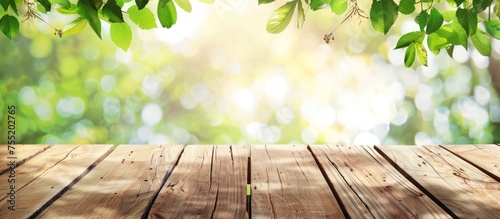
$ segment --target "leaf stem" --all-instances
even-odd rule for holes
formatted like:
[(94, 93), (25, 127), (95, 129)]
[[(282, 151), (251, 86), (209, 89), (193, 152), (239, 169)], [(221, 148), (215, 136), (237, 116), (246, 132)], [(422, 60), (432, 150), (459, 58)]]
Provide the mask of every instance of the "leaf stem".
[(491, 4), (488, 8), (488, 21), (491, 21)]

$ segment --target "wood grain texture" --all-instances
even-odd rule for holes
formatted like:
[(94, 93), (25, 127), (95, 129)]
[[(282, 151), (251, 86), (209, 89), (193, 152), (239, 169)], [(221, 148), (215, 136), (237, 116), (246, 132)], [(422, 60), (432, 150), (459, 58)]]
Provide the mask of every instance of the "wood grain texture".
[(311, 154), (305, 146), (301, 145), (273, 145), (269, 146), (261, 145), (253, 145), (251, 151), (251, 183), (252, 191), (251, 196), (252, 218), (342, 218), (344, 217), (340, 207)]
[[(84, 175), (88, 172), (91, 167), (101, 160), (112, 151), (113, 145), (55, 145), (39, 155), (29, 160), (24, 164), (16, 168), (17, 173), (16, 178), (16, 186), (17, 190), (16, 197), (16, 211), (6, 211), (8, 205), (7, 198), (4, 194), (8, 194), (4, 187), (0, 187), (0, 210), (0, 218), (23, 218), (31, 216), (39, 210), (43, 209), (49, 203), (70, 187)], [(0, 182), (5, 182), (6, 173), (0, 176)]]
[(448, 151), (438, 146), (428, 146), (424, 147), (416, 146), (411, 147), (391, 146), (382, 146), (377, 147), (387, 158), (392, 160), (398, 167), (402, 171), (414, 180), (426, 190), (430, 194), (435, 197), (456, 216), (462, 218), (497, 218), (500, 214), (500, 183), (495, 180), (460, 158), (452, 154)]
[(185, 149), (177, 165), (160, 192), (149, 213), (149, 218), (247, 218), (246, 207), (247, 155), (247, 146), (201, 146), (189, 145)]
[(183, 145), (173, 145), (169, 146), (161, 145), (120, 145), (81, 180), (45, 210), (37, 218), (112, 218), (141, 218), (146, 210), (148, 206), (161, 187), (165, 177), (170, 174), (183, 149)]
[(12, 161), (15, 161), (16, 165), (14, 166), (16, 167), (23, 164), (27, 160), (44, 151), (50, 147), (48, 144), (18, 144), (14, 145), (15, 149), (15, 154), (11, 156), (8, 152), (8, 145), (0, 145), (1, 150), (0, 151), (0, 175), (10, 170), (10, 166), (7, 165)]
[(336, 190), (349, 215), (353, 218), (450, 218), (452, 217), (443, 210), (402, 175), (387, 161), (370, 146), (316, 145), (310, 146), (312, 152), (319, 162)]
[(487, 145), (452, 145), (442, 146), (442, 147), (460, 157), (471, 164), (480, 169), (500, 182), (500, 146), (491, 144)]

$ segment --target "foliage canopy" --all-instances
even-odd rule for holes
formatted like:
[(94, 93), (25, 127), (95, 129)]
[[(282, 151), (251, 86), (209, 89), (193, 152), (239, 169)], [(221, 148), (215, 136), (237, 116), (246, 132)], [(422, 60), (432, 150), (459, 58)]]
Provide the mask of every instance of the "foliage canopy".
[[(212, 6), (192, 0), (192, 13), (186, 13), (181, 9), (177, 11), (177, 22), (172, 29), (162, 29), (156, 17), (155, 3), (148, 6), (159, 28), (143, 31), (123, 12), (123, 18), (131, 28), (134, 38), (127, 53), (111, 42), (111, 24), (102, 22), (102, 41), (85, 21), (84, 31), (70, 37), (53, 35), (50, 26), (39, 20), (31, 23), (20, 21), (20, 33), (11, 41), (0, 32), (0, 109), (14, 104), (18, 108), (16, 138), (21, 143), (60, 144), (74, 143), (85, 144), (105, 143), (156, 144), (286, 144), (290, 143), (319, 144), (342, 144), (403, 145), (492, 143), (500, 140), (500, 100), (495, 89), (499, 53), (495, 43), (490, 57), (482, 57), (467, 38), (469, 51), (460, 46), (455, 48), (453, 61), (443, 49), (436, 57), (429, 51), (428, 67), (421, 65), (415, 50), (419, 46), (411, 46), (408, 52), (415, 51), (415, 64), (407, 70), (402, 63), (406, 48), (393, 50), (403, 33), (421, 31), (411, 16), (399, 14), (398, 19), (386, 35), (374, 31), (369, 20), (348, 19), (334, 34), (335, 38), (331, 44), (322, 43), (324, 33), (330, 32), (345, 16), (335, 16), (329, 8), (314, 12), (302, 1), (307, 20), (300, 31), (296, 30), (297, 5), (289, 26), (281, 34), (266, 34), (266, 22), (275, 10), (287, 2), (282, 0), (266, 5), (249, 4), (246, 0), (217, 0)], [(53, 5), (52, 12), (40, 15), (54, 26), (62, 27), (80, 15), (60, 16)], [(8, 120), (7, 111), (0, 110), (0, 124)], [(360, 2), (360, 8), (369, 9), (370, 2)], [(5, 142), (8, 134), (2, 129), (0, 133)], [(425, 35), (421, 38), (425, 49), (428, 49)], [(21, 5), (18, 12), (22, 16), (26, 7)]]
[[(272, 14), (265, 29), (270, 33), (281, 33), (289, 24), (296, 13), (297, 28), (301, 28), (305, 20), (305, 9), (309, 8), (313, 11), (324, 9), (329, 9), (336, 15), (345, 15), (345, 19), (331, 32), (325, 35), (324, 39), (327, 43), (334, 39), (333, 33), (346, 20), (355, 17), (362, 19), (369, 19), (373, 28), (377, 31), (387, 34), (396, 21), (400, 14), (414, 16), (414, 21), (419, 25), (419, 30), (403, 34), (399, 40), (395, 49), (407, 48), (404, 58), (405, 67), (412, 66), (417, 56), (422, 65), (427, 65), (427, 51), (437, 54), (444, 49), (451, 57), (455, 46), (461, 46), (467, 49), (469, 41), (484, 57), (491, 54), (491, 43), (490, 38), (500, 39), (500, 8), (498, 3), (491, 0), (425, 0), (401, 0), (397, 3), (393, 0), (373, 0), (368, 14), (358, 6), (358, 0), (290, 0), (275, 10)], [(162, 28), (170, 28), (177, 23), (177, 10), (192, 11), (190, 0), (159, 0), (156, 4), (156, 15), (149, 7), (153, 2), (146, 0), (89, 0), (2, 0), (0, 10), (0, 28), (4, 35), (11, 39), (19, 33), (20, 20), (37, 19), (44, 21), (54, 29), (54, 34), (61, 36), (70, 36), (78, 33), (88, 26), (101, 38), (102, 22), (110, 23), (110, 33), (112, 41), (119, 47), (126, 51), (129, 47), (132, 39), (131, 23), (142, 29), (151, 29), (157, 27), (157, 18)], [(55, 28), (49, 22), (42, 19), (39, 13), (46, 13), (55, 9), (59, 14), (77, 17), (62, 29)], [(258, 4), (267, 4), (276, 0), (258, 0)], [(215, 0), (199, 0), (210, 5)]]

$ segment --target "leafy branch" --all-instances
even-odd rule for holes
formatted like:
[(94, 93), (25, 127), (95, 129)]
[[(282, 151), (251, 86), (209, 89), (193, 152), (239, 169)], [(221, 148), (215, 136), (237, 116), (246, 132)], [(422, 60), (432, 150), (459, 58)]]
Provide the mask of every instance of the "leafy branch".
[[(325, 34), (324, 39), (327, 43), (334, 39), (333, 33), (347, 20), (356, 17), (360, 20), (369, 19), (374, 30), (387, 34), (398, 18), (400, 14), (414, 16), (414, 21), (418, 24), (419, 29), (401, 36), (395, 49), (406, 49), (404, 60), (405, 66), (411, 67), (418, 56), (422, 65), (427, 65), (427, 56), (428, 50), (437, 55), (444, 49), (451, 57), (455, 46), (461, 46), (468, 50), (469, 41), (484, 56), (491, 55), (491, 38), (500, 39), (500, 8), (499, 1), (487, 0), (400, 0), (396, 4), (395, 0), (373, 0), (368, 14), (358, 4), (358, 0), (286, 0), (286, 2), (272, 13), (266, 27), (267, 32), (276, 34), (282, 32), (290, 23), (296, 11), (297, 28), (301, 29), (305, 21), (305, 8), (309, 8), (313, 11), (329, 8), (334, 15), (344, 15), (344, 19), (329, 33)], [(11, 39), (18, 35), (19, 31), (20, 18), (24, 16), (24, 20), (35, 19), (43, 21), (54, 29), (55, 34), (62, 37), (77, 34), (88, 26), (101, 38), (101, 22), (110, 23), (110, 30), (111, 40), (119, 47), (126, 51), (130, 46), (132, 39), (131, 23), (145, 30), (158, 27), (157, 20), (162, 28), (170, 28), (177, 23), (177, 12), (178, 8), (190, 13), (192, 9), (190, 0), (158, 0), (156, 14), (148, 8), (150, 0), (106, 0), (80, 0), (76, 1), (64, 0), (1, 0), (0, 5), (0, 29), (4, 35)], [(46, 13), (54, 9), (60, 14), (77, 17), (61, 30), (41, 18), (40, 13)], [(257, 0), (259, 4), (268, 4), (277, 0)], [(18, 7), (26, 7), (26, 13), (20, 16)], [(210, 5), (215, 0), (199, 0)], [(480, 23), (484, 23), (485, 30), (478, 27)], [(451, 10), (440, 10), (440, 8), (448, 8)]]

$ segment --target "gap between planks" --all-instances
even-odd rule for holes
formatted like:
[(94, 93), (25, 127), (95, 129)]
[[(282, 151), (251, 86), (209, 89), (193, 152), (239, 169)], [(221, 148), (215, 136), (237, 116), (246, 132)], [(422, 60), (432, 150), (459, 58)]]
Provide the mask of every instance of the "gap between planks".
[(329, 184), (331, 189), (335, 191), (338, 201), (344, 206), (345, 214), (353, 218), (427, 218), (431, 217), (444, 218), (450, 218), (450, 216), (437, 205), (388, 163), (387, 160), (374, 150), (372, 146), (314, 145), (309, 147), (320, 167), (324, 170), (323, 173)]
[(406, 149), (402, 147), (388, 146), (380, 146), (378, 149), (390, 159), (400, 168), (398, 170), (409, 175), (430, 194), (435, 196), (438, 201), (452, 211), (454, 217), (467, 218), (490, 218), (500, 214), (500, 193), (498, 189), (500, 185), (497, 181), (463, 159), (438, 146), (432, 146), (410, 147)]
[[(7, 172), (11, 170), (10, 161), (15, 161), (14, 169), (20, 166), (30, 159), (48, 149), (51, 146), (47, 144), (22, 144), (8, 145), (14, 147), (15, 154), (13, 156), (9, 154), (10, 148), (7, 150), (3, 149), (9, 146), (5, 144), (1, 144), (0, 147), (3, 150), (0, 150), (0, 156), (2, 159), (0, 159), (0, 175)], [(8, 158), (4, 160), (3, 158)]]
[(493, 150), (499, 150), (498, 145), (493, 144), (489, 145), (485, 145), (479, 144), (481, 145), (446, 145), (448, 146), (438, 145), (458, 157), (472, 165), (494, 179), (500, 183), (500, 154), (494, 152)]
[[(16, 203), (16, 211), (0, 211), (0, 219), (4, 216), (12, 218), (17, 218), (32, 217), (48, 206), (70, 188), (91, 170), (96, 164), (110, 153), (112, 149), (110, 145), (90, 145), (87, 147), (80, 145), (56, 145), (34, 157), (26, 161), (25, 164), (21, 165), (16, 176), (16, 188), (19, 187), (16, 192), (16, 197), (20, 200), (30, 200), (30, 204), (26, 201)], [(7, 200), (3, 199), (0, 203), (0, 207), (4, 208)], [(6, 175), (0, 175), (0, 180), (7, 176)], [(75, 167), (70, 171), (66, 168), (71, 167), (69, 166)], [(77, 164), (73, 165), (72, 161), (77, 161)]]

